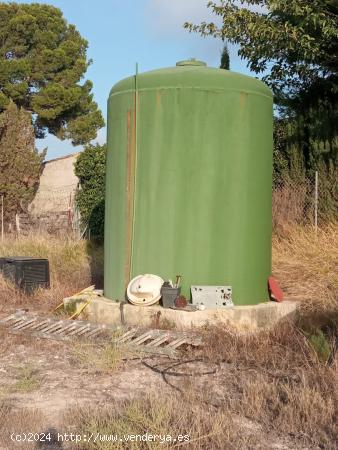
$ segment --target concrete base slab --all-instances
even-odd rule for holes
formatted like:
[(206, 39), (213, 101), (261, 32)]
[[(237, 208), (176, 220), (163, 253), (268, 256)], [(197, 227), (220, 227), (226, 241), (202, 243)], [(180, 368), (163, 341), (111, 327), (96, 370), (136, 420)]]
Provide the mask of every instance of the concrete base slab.
[(271, 327), (275, 325), (282, 320), (294, 320), (297, 313), (297, 301), (284, 301), (280, 303), (270, 302), (247, 306), (236, 306), (224, 309), (210, 309), (202, 311), (182, 311), (164, 308), (160, 305), (148, 306), (137, 306), (126, 303), (117, 303), (98, 295), (94, 292), (81, 294), (64, 299), (65, 310), (71, 314), (82, 311), (79, 317), (84, 320), (115, 325), (121, 325), (160, 328), (174, 328), (180, 330), (184, 330), (194, 327), (223, 324), (233, 327), (241, 332), (248, 332)]

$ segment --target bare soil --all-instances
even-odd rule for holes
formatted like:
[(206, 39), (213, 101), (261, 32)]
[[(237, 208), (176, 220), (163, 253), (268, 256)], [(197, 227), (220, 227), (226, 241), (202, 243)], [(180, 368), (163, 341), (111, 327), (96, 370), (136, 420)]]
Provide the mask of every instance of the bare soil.
[[(73, 344), (43, 340), (22, 336), (12, 336), (2, 329), (1, 333), (0, 362), (0, 399), (8, 410), (7, 417), (13, 417), (0, 423), (1, 434), (0, 450), (43, 448), (33, 444), (12, 443), (9, 436), (12, 432), (17, 433), (42, 432), (52, 427), (61, 432), (67, 427), (64, 417), (68, 409), (104, 406), (108, 406), (116, 401), (142, 397), (155, 393), (162, 398), (178, 395), (183, 395), (192, 390), (200, 404), (204, 402), (216, 410), (223, 405), (230, 392), (232, 400), (236, 402), (236, 383), (231, 383), (231, 378), (235, 381), (238, 376), (236, 367), (232, 364), (201, 361), (192, 355), (185, 355), (181, 361), (174, 361), (164, 357), (130, 358), (126, 355), (122, 355), (122, 359), (118, 367), (111, 370), (97, 370), (88, 362), (88, 366), (82, 362), (77, 361)], [(330, 446), (305, 445), (300, 442), (297, 436), (273, 432), (262, 424), (246, 417), (242, 414), (233, 414), (234, 423), (238, 426), (242, 433), (250, 438), (257, 437), (257, 446), (247, 448), (291, 450), (304, 449), (335, 448)], [(24, 367), (30, 367), (38, 382), (27, 391), (17, 388)], [(62, 447), (54, 448), (81, 448), (64, 443)], [(46, 449), (54, 447), (47, 445)]]

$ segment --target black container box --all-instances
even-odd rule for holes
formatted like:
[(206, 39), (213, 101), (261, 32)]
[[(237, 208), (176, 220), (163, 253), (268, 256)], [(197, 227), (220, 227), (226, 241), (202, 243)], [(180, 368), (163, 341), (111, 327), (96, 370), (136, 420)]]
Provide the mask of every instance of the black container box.
[(0, 262), (0, 269), (2, 265), (2, 272), (4, 277), (14, 283), (19, 288), (23, 290), (27, 293), (31, 293), (40, 288), (49, 288), (50, 284), (49, 261), (46, 259), (19, 256), (15, 257), (1, 258), (6, 261)]
[(162, 287), (161, 289), (162, 301), (162, 306), (165, 308), (171, 308), (175, 307), (175, 302), (176, 298), (180, 295), (181, 289), (181, 287), (176, 287), (178, 288), (171, 287), (169, 283), (165, 282)]
[(0, 273), (4, 272), (3, 271), (3, 267), (6, 262), (8, 258), (6, 257), (0, 257)]

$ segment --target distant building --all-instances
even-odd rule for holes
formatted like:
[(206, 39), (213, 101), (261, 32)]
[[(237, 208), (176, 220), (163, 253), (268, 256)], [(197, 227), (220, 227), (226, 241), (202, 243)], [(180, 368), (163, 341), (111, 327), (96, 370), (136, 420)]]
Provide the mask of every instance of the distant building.
[(39, 187), (33, 200), (28, 208), (29, 221), (34, 224), (34, 228), (40, 228), (50, 232), (68, 230), (77, 228), (79, 224), (79, 218), (75, 203), (75, 195), (79, 180), (74, 172), (74, 165), (79, 153), (76, 153), (44, 162)]

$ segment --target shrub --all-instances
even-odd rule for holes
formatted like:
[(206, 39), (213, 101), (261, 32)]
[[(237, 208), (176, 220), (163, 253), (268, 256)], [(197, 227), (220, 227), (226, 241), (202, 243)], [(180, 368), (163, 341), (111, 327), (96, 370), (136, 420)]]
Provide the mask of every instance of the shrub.
[(79, 179), (80, 183), (80, 187), (76, 196), (77, 204), (79, 208), (84, 228), (87, 228), (90, 235), (99, 240), (103, 240), (104, 226), (104, 209), (105, 187), (105, 174), (106, 152), (106, 145), (88, 145), (79, 156), (75, 164), (75, 173)]

